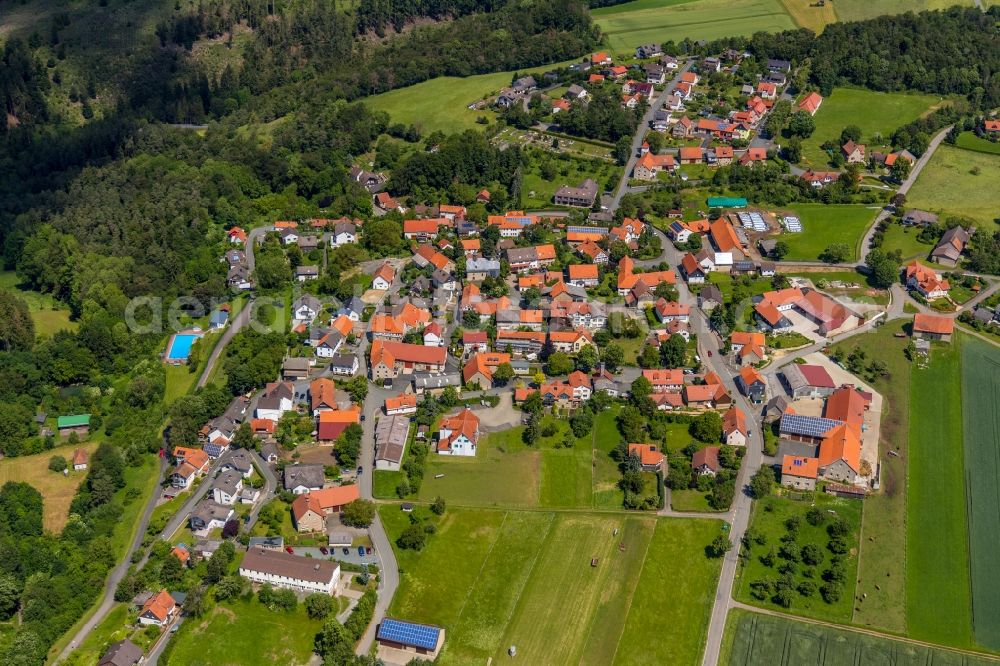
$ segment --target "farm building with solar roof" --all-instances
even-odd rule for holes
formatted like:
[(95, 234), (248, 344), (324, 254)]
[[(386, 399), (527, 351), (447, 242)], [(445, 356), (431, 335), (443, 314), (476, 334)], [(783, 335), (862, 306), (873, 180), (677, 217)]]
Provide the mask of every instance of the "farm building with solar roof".
[(386, 617), (380, 623), (376, 636), (379, 646), (380, 658), (384, 649), (389, 652), (385, 661), (399, 661), (392, 658), (392, 651), (401, 651), (417, 655), (432, 660), (436, 659), (444, 643), (445, 629), (439, 627), (415, 623)]

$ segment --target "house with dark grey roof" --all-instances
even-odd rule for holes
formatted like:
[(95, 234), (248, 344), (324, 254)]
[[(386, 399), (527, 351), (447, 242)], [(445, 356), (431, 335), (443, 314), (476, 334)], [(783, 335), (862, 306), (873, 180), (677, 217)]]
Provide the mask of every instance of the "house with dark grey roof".
[(302, 494), (310, 491), (322, 489), (325, 483), (324, 465), (316, 464), (298, 464), (285, 467), (284, 472), (284, 489), (296, 494)]
[(276, 444), (272, 442), (268, 442), (261, 445), (261, 456), (269, 464), (277, 463), (279, 459), (279, 452)]
[(312, 364), (310, 359), (303, 357), (297, 357), (295, 358), (289, 358), (285, 360), (282, 366), (282, 378), (288, 380), (296, 380), (308, 378)]
[(223, 470), (231, 470), (239, 473), (242, 477), (247, 478), (253, 475), (254, 471), (253, 461), (253, 457), (251, 453), (242, 449), (233, 450), (219, 468)]
[(393, 471), (398, 471), (401, 467), (401, 463), (404, 453), (410, 427), (409, 417), (401, 415), (397, 415), (379, 419), (375, 432), (375, 468)]
[(141, 663), (145, 657), (143, 650), (129, 640), (125, 639), (111, 645), (98, 662), (98, 666), (134, 666)]
[(319, 299), (309, 294), (300, 297), (293, 302), (292, 307), (293, 318), (300, 321), (312, 321), (319, 313), (322, 309), (323, 305)]
[(698, 292), (698, 303), (700, 308), (707, 313), (715, 307), (723, 304), (724, 300), (720, 290), (716, 285), (707, 285)]
[(226, 522), (235, 515), (232, 507), (216, 503), (213, 499), (206, 498), (199, 502), (196, 506), (189, 519), (190, 528), (195, 532), (207, 532), (213, 529), (224, 527)]
[(586, 178), (582, 183), (575, 187), (564, 185), (557, 189), (554, 198), (554, 204), (561, 205), (579, 207), (592, 207), (599, 192), (599, 187), (596, 181), (590, 178)]
[(239, 494), (243, 487), (243, 478), (242, 474), (234, 470), (228, 470), (220, 473), (213, 482), (211, 487), (213, 499), (217, 504), (224, 505), (232, 505), (236, 503)]

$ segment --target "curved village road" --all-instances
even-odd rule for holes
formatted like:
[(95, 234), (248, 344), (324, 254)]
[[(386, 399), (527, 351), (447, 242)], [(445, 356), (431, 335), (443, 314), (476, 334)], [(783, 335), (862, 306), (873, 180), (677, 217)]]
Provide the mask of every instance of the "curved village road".
[[(249, 322), (252, 311), (253, 297), (252, 292), (249, 301), (227, 328), (212, 350), (205, 367), (197, 383), (198, 388), (204, 387), (207, 383), (222, 352), (234, 336)], [(254, 249), (258, 239), (268, 232), (268, 227), (259, 227), (249, 231), (245, 248), (245, 253), (248, 271), (252, 277), (255, 267)]]
[[(947, 126), (931, 139), (926, 150), (912, 167), (908, 176), (896, 191), (900, 194), (906, 195), (919, 176), (921, 172), (930, 160), (936, 150), (954, 126)], [(883, 209), (871, 224), (862, 240), (860, 258), (862, 264), (871, 248), (871, 241), (880, 223), (891, 214), (889, 210)]]
[[(55, 663), (66, 659), (72, 650), (86, 639), (89, 634), (99, 625), (114, 606), (114, 593), (118, 585), (127, 573), (132, 561), (132, 556), (141, 547), (152, 513), (156, 506), (159, 496), (155, 491), (149, 500), (138, 525), (134, 539), (128, 550), (112, 571), (104, 587), (104, 597), (101, 604), (93, 614), (80, 628), (67, 646), (56, 659)], [(197, 383), (199, 388), (205, 385), (225, 347), (234, 336), (249, 320), (251, 309), (249, 302), (230, 325), (214, 348)], [(177, 513), (167, 526), (170, 531), (164, 530), (166, 534), (172, 533), (190, 512), (212, 475), (210, 472), (182, 510)], [(252, 275), (254, 267), (254, 257), (253, 250), (257, 238), (264, 235), (268, 229), (261, 227), (252, 230), (248, 235), (246, 247), (247, 265)], [(159, 478), (162, 478), (167, 466), (166, 458), (160, 458)]]
[(674, 78), (668, 83), (660, 94), (649, 106), (641, 120), (632, 141), (630, 157), (625, 166), (623, 174), (614, 194), (609, 210), (613, 213), (619, 206), (621, 200), (628, 188), (629, 180), (637, 160), (644, 137), (654, 118), (656, 111), (660, 110), (667, 99), (680, 81), (682, 75), (690, 69), (693, 62), (689, 61), (683, 67), (679, 68)]
[[(83, 624), (70, 642), (52, 663), (57, 663), (67, 658), (72, 651), (85, 640), (90, 633), (101, 623), (116, 603), (114, 599), (114, 594), (118, 585), (128, 572), (133, 554), (141, 547), (152, 513), (156, 506), (158, 494), (154, 491), (144, 510), (143, 514), (137, 526), (135, 534), (128, 550), (112, 570), (104, 586), (103, 598), (99, 607)], [(158, 478), (162, 478), (167, 468), (166, 458), (159, 458), (159, 465)]]

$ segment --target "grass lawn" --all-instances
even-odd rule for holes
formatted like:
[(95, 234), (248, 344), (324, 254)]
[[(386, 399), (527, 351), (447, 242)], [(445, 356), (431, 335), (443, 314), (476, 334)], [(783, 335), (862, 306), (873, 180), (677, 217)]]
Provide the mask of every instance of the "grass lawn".
[(963, 149), (991, 154), (1000, 155), (1000, 142), (994, 142), (983, 138), (977, 137), (973, 132), (962, 132), (958, 137), (955, 145)]
[(105, 618), (71, 654), (68, 664), (93, 664), (97, 663), (110, 644), (128, 637), (132, 632), (132, 627), (126, 624), (128, 617), (127, 607), (123, 604), (116, 604), (109, 612)]
[[(848, 125), (857, 125), (862, 131), (862, 142), (868, 144), (869, 151), (875, 151), (878, 146), (872, 140), (875, 134), (880, 134), (886, 141), (897, 128), (918, 118), (941, 100), (939, 96), (904, 93), (886, 93), (854, 88), (835, 88), (830, 96), (826, 97), (814, 117), (816, 126), (814, 133), (802, 142), (803, 165), (821, 169), (826, 168), (829, 157), (819, 146), (829, 140), (839, 141), (842, 130)], [(838, 13), (842, 7), (839, 0), (836, 5)], [(878, 109), (878, 113), (872, 113), (871, 109)]]
[(49, 295), (27, 289), (23, 289), (18, 286), (19, 281), (15, 271), (0, 271), (0, 289), (9, 289), (25, 301), (28, 306), (35, 328), (36, 335), (51, 335), (60, 330), (66, 329), (75, 331), (79, 322), (70, 321), (70, 310)]
[(850, 205), (796, 204), (783, 211), (798, 216), (803, 225), (803, 231), (799, 233), (783, 233), (780, 238), (790, 247), (785, 259), (789, 261), (810, 261), (817, 260), (822, 252), (832, 243), (846, 243), (851, 250), (848, 261), (858, 260), (858, 246), (867, 228), (874, 220), (877, 210), (863, 205)]
[[(314, 639), (324, 621), (310, 619), (301, 604), (293, 613), (271, 611), (254, 599), (250, 601), (239, 601), (217, 605), (202, 618), (188, 618), (174, 637), (167, 664), (172, 665), (195, 666), (214, 664), (307, 664), (312, 656)], [(206, 641), (205, 636), (212, 636), (214, 640)]]
[(407, 476), (401, 471), (375, 470), (373, 473), (373, 494), (375, 498), (382, 499), (395, 499), (397, 496), (396, 489), (399, 484)]
[(971, 587), (972, 591), (974, 636), (977, 643), (993, 650), (1000, 650), (1000, 579), (996, 576), (993, 560), (996, 541), (1000, 532), (1000, 515), (997, 511), (996, 500), (1000, 483), (1000, 463), (997, 456), (1000, 445), (1000, 349), (976, 338), (962, 336), (962, 404), (964, 431), (965, 474), (967, 479)]
[[(816, 493), (811, 501), (794, 500), (775, 496), (764, 499), (754, 504), (750, 526), (766, 537), (766, 543), (752, 545), (749, 557), (738, 573), (736, 597), (746, 603), (826, 620), (845, 622), (850, 620), (854, 603), (854, 595), (862, 505), (861, 501), (836, 498), (824, 493)], [(787, 532), (786, 521), (794, 516), (800, 519), (795, 545), (800, 548), (808, 544), (819, 546), (822, 558), (819, 563), (811, 566), (800, 560), (794, 572), (795, 585), (810, 580), (818, 589), (823, 583), (823, 572), (829, 568), (834, 554), (826, 547), (830, 539), (826, 530), (835, 518), (831, 511), (846, 522), (850, 530), (847, 540), (850, 550), (842, 556), (847, 576), (840, 599), (833, 603), (827, 603), (816, 589), (809, 597), (794, 591), (790, 608), (786, 609), (768, 599), (760, 600), (751, 594), (751, 583), (764, 579), (775, 580), (780, 576), (778, 569), (786, 561), (780, 555), (774, 556), (772, 566), (768, 566), (762, 561), (772, 549), (777, 553), (783, 545), (782, 538)], [(823, 509), (825, 521), (815, 526), (810, 524), (804, 517), (812, 505)]]
[(75, 448), (82, 448), (91, 454), (97, 447), (97, 441), (73, 445), (60, 446), (36, 455), (16, 457), (7, 457), (0, 460), (0, 485), (10, 481), (27, 482), (42, 494), (43, 502), (43, 525), (45, 529), (54, 532), (60, 532), (67, 521), (70, 504), (79, 486), (85, 478), (86, 471), (75, 472), (70, 469), (68, 476), (48, 470), (49, 459), (55, 455), (62, 455), (70, 464)]
[(794, 28), (795, 24), (778, 0), (700, 0), (689, 2), (674, 0), (639, 0), (592, 11), (596, 22), (606, 36), (611, 47), (618, 54), (628, 54), (639, 44), (672, 40), (679, 42), (685, 38), (709, 40), (739, 35), (750, 35), (758, 31), (774, 32)]
[[(165, 365), (166, 377), (165, 404), (170, 404), (178, 398), (187, 393), (196, 381), (200, 374), (199, 372), (192, 372), (188, 365), (169, 365)], [(221, 366), (222, 359), (218, 362)]]
[(812, 340), (801, 334), (796, 332), (785, 333), (767, 336), (767, 346), (774, 349), (788, 349), (795, 348), (812, 344)]
[(691, 512), (715, 512), (716, 510), (711, 507), (708, 500), (710, 493), (702, 492), (696, 489), (686, 489), (684, 490), (671, 490), (670, 495), (670, 506), (674, 511)]
[(907, 628), (912, 637), (948, 645), (967, 646), (972, 644), (971, 610), (965, 473), (963, 450), (961, 347), (963, 338), (957, 335), (951, 344), (933, 348), (928, 368), (913, 370), (910, 383), (911, 403), (921, 407), (911, 411), (909, 432), (910, 462), (908, 485), (906, 571)]
[[(1000, 172), (1000, 155), (976, 152), (942, 144), (922, 171), (907, 196), (907, 207), (931, 211), (943, 215), (960, 215), (970, 217), (981, 224), (979, 231), (990, 233), (995, 227), (993, 221), (1000, 206), (1000, 189), (994, 186)], [(975, 168), (979, 171), (978, 176), (972, 173)]]
[(840, 666), (844, 664), (903, 664), (984, 666), (997, 663), (993, 660), (949, 651), (944, 648), (932, 648), (882, 637), (867, 635), (847, 630), (812, 624), (735, 609), (728, 616), (725, 638), (719, 662), (720, 666), (753, 666), (769, 664), (809, 664), (815, 666)]
[[(523, 425), (488, 435), (481, 440), (476, 458), (439, 456), (432, 453), (428, 459), (424, 478), (418, 497), (428, 502), (439, 496), (459, 506), (584, 508), (596, 507), (621, 509), (623, 496), (616, 486), (620, 476), (617, 465), (608, 455), (619, 439), (614, 418), (618, 409), (605, 411), (595, 419), (595, 427), (589, 435), (577, 440), (574, 447), (558, 449), (569, 429), (567, 419), (546, 414), (541, 427), (555, 426), (556, 434), (541, 438), (537, 446), (529, 447), (522, 442)], [(383, 497), (394, 497), (396, 485), (387, 480), (379, 480), (379, 491)], [(604, 441), (610, 441), (610, 447), (604, 450)]]
[[(909, 338), (896, 338), (894, 334), (903, 331), (903, 322), (895, 321), (835, 346), (848, 353), (856, 347), (863, 349), (869, 359), (883, 361), (889, 369), (888, 376), (877, 378), (872, 387), (884, 397), (880, 436), (882, 489), (865, 500), (861, 533), (861, 547), (856, 594), (865, 598), (856, 605), (853, 622), (903, 633), (906, 629), (906, 579), (900, 560), (907, 551), (907, 461), (909, 457), (909, 429), (910, 377), (911, 365), (903, 354)], [(898, 457), (883, 455), (891, 449), (900, 453)]]
[(885, 233), (882, 249), (891, 252), (897, 250), (901, 252), (904, 260), (916, 258), (925, 258), (933, 248), (932, 244), (923, 243), (918, 240), (919, 230), (897, 224), (890, 224)]
[[(445, 626), (449, 636), (439, 662), (443, 665), (497, 662), (512, 643), (527, 663), (567, 664), (698, 663), (718, 570), (718, 561), (706, 559), (704, 549), (719, 530), (717, 520), (658, 520), (636, 516), (449, 508), (421, 552), (397, 550), (402, 581), (388, 612), (393, 616)], [(395, 538), (409, 523), (409, 516), (386, 504), (379, 509), (391, 538)], [(682, 580), (668, 574), (680, 567), (686, 572)]]
[(761, 294), (772, 289), (772, 283), (770, 278), (753, 278), (746, 276), (736, 277), (731, 274), (713, 271), (708, 274), (708, 282), (717, 286), (722, 294), (724, 299), (729, 299), (732, 295), (734, 288), (733, 281), (746, 280), (742, 283), (746, 285), (749, 280), (749, 288), (752, 296)]

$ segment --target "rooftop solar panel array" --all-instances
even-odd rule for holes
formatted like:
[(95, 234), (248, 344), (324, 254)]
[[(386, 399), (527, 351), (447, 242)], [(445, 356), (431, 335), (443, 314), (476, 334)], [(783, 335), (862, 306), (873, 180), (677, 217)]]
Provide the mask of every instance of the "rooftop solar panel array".
[(434, 650), (437, 646), (439, 636), (441, 630), (436, 627), (397, 620), (389, 618), (384, 618), (380, 625), (377, 634), (378, 639), (430, 650)]
[(780, 427), (780, 432), (784, 433), (809, 437), (819, 438), (836, 426), (840, 425), (842, 422), (837, 420), (793, 414), (785, 414), (781, 416)]
[(602, 227), (584, 226), (567, 226), (567, 232), (586, 233), (607, 234), (608, 230)]

